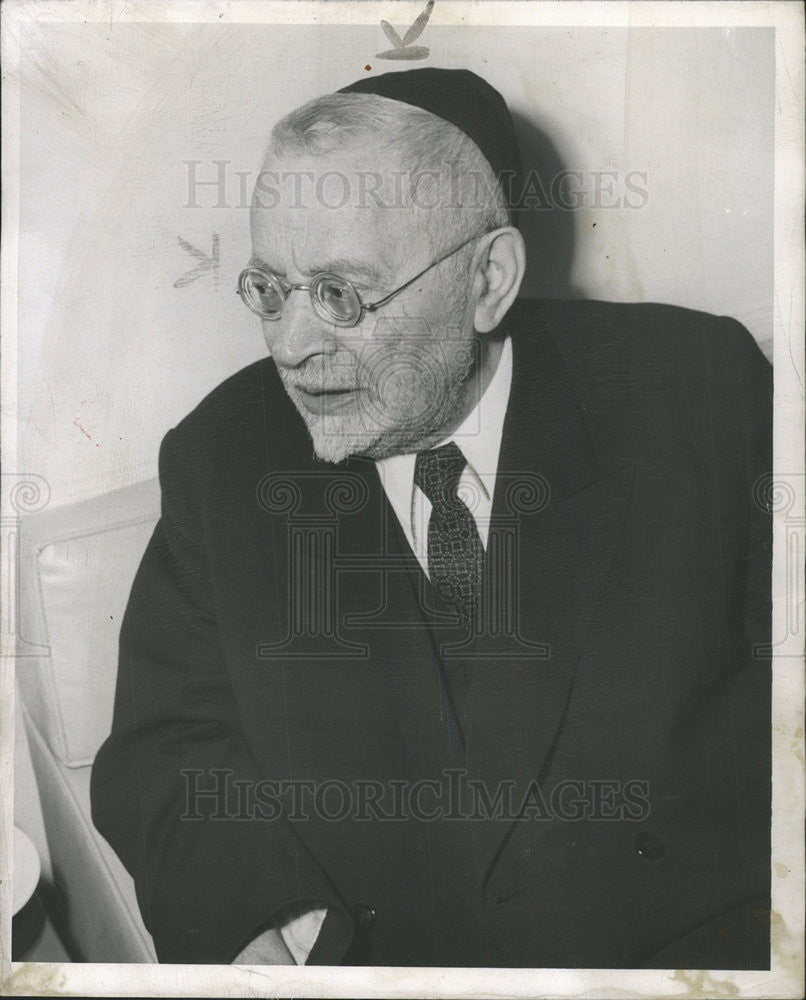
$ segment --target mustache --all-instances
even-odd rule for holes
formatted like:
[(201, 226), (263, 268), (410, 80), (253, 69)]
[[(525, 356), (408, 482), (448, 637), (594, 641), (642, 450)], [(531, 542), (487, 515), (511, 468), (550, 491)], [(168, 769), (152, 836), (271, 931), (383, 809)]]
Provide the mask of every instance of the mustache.
[(281, 370), (280, 375), (285, 385), (290, 387), (313, 392), (325, 390), (351, 390), (367, 388), (366, 383), (359, 376), (357, 372), (348, 373), (343, 370), (333, 371), (320, 367), (294, 369), (293, 371)]

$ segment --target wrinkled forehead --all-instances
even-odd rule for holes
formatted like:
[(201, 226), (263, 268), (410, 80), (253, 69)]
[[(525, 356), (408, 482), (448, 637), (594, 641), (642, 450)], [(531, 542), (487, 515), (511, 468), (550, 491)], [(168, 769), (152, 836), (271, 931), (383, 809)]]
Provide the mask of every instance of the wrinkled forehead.
[(269, 152), (254, 188), (251, 211), (253, 252), (267, 263), (284, 254), (288, 257), (293, 253), (295, 266), (303, 267), (308, 261), (360, 254), (364, 258), (374, 261), (379, 270), (394, 273), (405, 259), (426, 252), (429, 246), (429, 221), (422, 210), (413, 207), (407, 195), (407, 180), (398, 157), (380, 149), (354, 148), (319, 154)]

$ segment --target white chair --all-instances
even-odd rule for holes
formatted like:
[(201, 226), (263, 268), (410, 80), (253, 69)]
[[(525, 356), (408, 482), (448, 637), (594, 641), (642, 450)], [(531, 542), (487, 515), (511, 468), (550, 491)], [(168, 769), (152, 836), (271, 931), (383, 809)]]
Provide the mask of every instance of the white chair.
[[(16, 817), (38, 845), (43, 863), (42, 898), (55, 902), (50, 915), (58, 933), (77, 960), (92, 962), (156, 962), (152, 940), (142, 922), (130, 876), (91, 822), (89, 786), (92, 761), (111, 727), (117, 667), (119, 629), (133, 578), (159, 514), (159, 487), (154, 479), (89, 500), (24, 516), (19, 525), (18, 711), (17, 716), (19, 754)], [(26, 780), (25, 735), (41, 804), (41, 824), (34, 790)], [(43, 835), (30, 827), (43, 826)]]

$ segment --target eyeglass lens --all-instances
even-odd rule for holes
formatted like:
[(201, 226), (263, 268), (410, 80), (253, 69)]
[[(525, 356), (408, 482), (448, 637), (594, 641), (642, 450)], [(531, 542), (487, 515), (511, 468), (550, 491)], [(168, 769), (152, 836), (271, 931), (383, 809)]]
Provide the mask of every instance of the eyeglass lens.
[[(361, 317), (362, 305), (357, 292), (349, 282), (334, 275), (318, 275), (311, 281), (310, 292), (312, 304), (322, 318), (340, 324), (354, 324)], [(281, 316), (287, 293), (285, 288), (274, 276), (255, 268), (246, 270), (241, 276), (240, 289), (242, 296), (253, 311), (266, 318), (277, 319)]]
[(285, 296), (284, 291), (278, 282), (271, 276), (256, 270), (248, 270), (241, 275), (240, 286), (241, 293), (247, 305), (254, 311), (268, 318), (278, 318), (282, 312)]
[(311, 291), (314, 299), (314, 304), (321, 306), (320, 316), (323, 312), (338, 323), (352, 323), (357, 321), (361, 314), (362, 309), (361, 302), (355, 289), (345, 280), (333, 276), (325, 275), (312, 281)]

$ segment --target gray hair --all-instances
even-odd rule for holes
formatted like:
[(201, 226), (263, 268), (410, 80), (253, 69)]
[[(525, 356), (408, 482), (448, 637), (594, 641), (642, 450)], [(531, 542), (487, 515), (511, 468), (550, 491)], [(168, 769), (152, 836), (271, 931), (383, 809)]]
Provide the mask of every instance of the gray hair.
[(361, 144), (371, 142), (373, 148), (396, 156), (405, 185), (404, 196), (410, 206), (432, 209), (426, 213), (427, 224), (433, 244), (444, 248), (447, 234), (451, 242), (513, 223), (504, 192), (489, 163), (476, 144), (456, 126), (420, 108), (373, 94), (337, 93), (317, 98), (291, 112), (274, 126), (269, 141), (269, 151), (278, 154), (302, 152), (317, 155), (344, 148), (360, 148)]

